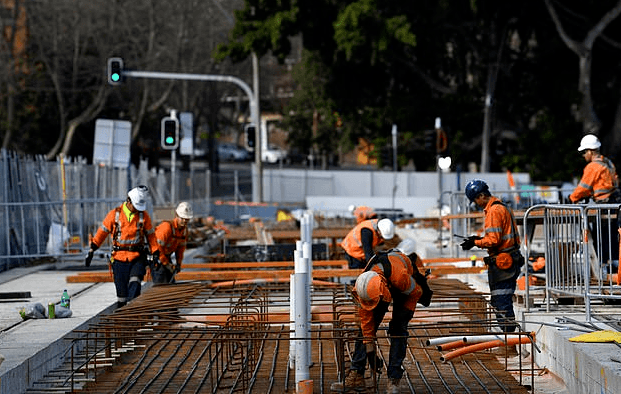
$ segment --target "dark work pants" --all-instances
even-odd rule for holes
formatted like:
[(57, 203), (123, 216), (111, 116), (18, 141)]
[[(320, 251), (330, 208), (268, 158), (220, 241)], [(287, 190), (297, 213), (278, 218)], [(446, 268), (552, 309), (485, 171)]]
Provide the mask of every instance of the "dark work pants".
[(517, 328), (515, 321), (515, 315), (513, 305), (513, 297), (516, 287), (516, 278), (511, 278), (509, 279), (496, 282), (492, 281), (489, 282), (491, 298), (490, 302), (495, 311), (498, 322), (500, 325), (503, 332), (514, 332)]
[[(402, 363), (406, 356), (408, 332), (408, 325), (413, 316), (413, 312), (403, 307), (406, 297), (401, 294), (397, 294), (397, 298), (393, 293), (393, 307), (392, 318), (389, 324), (388, 333), (390, 337), (390, 347), (388, 365), (387, 370), (388, 378), (395, 379), (400, 379), (403, 374)], [(351, 369), (356, 371), (360, 374), (364, 374), (367, 358), (365, 345), (362, 340), (357, 340), (352, 360)], [(376, 331), (382, 321), (384, 316), (388, 309), (389, 303), (381, 301), (373, 311), (374, 319), (376, 326)]]
[(365, 268), (367, 264), (363, 261), (355, 258), (346, 253), (345, 254), (346, 260), (348, 261), (348, 265), (350, 269), (361, 268)]
[(129, 301), (137, 297), (141, 294), (141, 282), (143, 279), (146, 272), (142, 256), (129, 262), (123, 262), (115, 261), (112, 265), (115, 286), (117, 297), (117, 303), (119, 306), (123, 306)]

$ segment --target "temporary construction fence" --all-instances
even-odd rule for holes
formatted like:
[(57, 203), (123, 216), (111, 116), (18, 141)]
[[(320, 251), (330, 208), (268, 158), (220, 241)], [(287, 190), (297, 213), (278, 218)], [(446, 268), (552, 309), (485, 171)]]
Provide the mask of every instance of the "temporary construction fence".
[[(621, 286), (618, 285), (616, 275), (618, 268), (619, 251), (618, 230), (618, 215), (621, 207), (617, 204), (548, 205), (544, 204), (530, 207), (524, 215), (524, 229), (526, 229), (526, 256), (530, 256), (531, 246), (529, 235), (533, 234), (536, 226), (541, 226), (544, 237), (545, 269), (545, 289), (546, 310), (550, 310), (552, 299), (565, 297), (584, 300), (586, 318), (590, 322), (592, 311), (592, 305), (596, 302), (605, 302), (609, 300), (621, 300)], [(530, 304), (529, 270), (526, 271), (525, 303), (527, 308)]]
[[(197, 215), (209, 214), (211, 173), (208, 169), (176, 172), (148, 169), (146, 161), (140, 163), (139, 167), (118, 168), (99, 165), (89, 165), (86, 159), (59, 157), (54, 161), (48, 161), (43, 156), (26, 157), (4, 150), (0, 150), (0, 176), (2, 180), (2, 189), (0, 193), (0, 271), (25, 264), (30, 260), (51, 257), (67, 258), (81, 252), (89, 245), (89, 235), (93, 234), (109, 210), (123, 202), (129, 189), (142, 183), (150, 188), (152, 199), (147, 208), (151, 212), (157, 207), (172, 207), (175, 201), (190, 201)], [(237, 192), (232, 198), (238, 197)]]

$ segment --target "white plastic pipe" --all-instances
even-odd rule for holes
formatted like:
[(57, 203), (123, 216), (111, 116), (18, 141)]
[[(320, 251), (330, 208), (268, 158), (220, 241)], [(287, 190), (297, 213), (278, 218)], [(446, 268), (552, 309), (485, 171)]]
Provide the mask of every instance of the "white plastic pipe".
[(306, 290), (308, 286), (308, 273), (295, 273), (295, 290), (296, 294), (295, 305), (295, 334), (296, 338), (295, 342), (297, 343), (295, 354), (295, 359), (296, 373), (295, 371), (296, 387), (299, 382), (306, 380), (310, 377), (306, 342), (310, 340), (305, 339), (308, 332), (308, 326), (307, 305), (308, 301), (306, 295)]
[[(295, 275), (290, 273), (290, 338), (289, 361), (289, 368), (294, 370), (295, 366), (296, 349), (295, 332), (295, 307), (294, 309), (295, 301)], [(294, 262), (297, 258), (296, 253), (298, 251), (294, 251)]]
[(441, 337), (429, 339), (426, 341), (426, 345), (429, 346), (434, 346), (443, 344), (455, 341), (463, 340), (464, 336), (449, 336), (447, 337)]
[[(478, 343), (490, 341), (495, 340), (500, 340), (505, 341), (514, 338), (519, 338), (520, 335), (514, 334), (509, 334), (505, 335), (505, 334), (500, 333), (498, 334), (487, 334), (483, 335), (463, 336), (463, 342), (468, 343)], [(525, 335), (521, 335), (523, 338)]]

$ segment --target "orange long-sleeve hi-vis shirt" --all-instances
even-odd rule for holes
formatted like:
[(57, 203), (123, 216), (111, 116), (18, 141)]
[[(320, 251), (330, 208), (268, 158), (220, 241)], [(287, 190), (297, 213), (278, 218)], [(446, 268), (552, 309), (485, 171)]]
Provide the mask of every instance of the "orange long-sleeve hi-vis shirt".
[(483, 238), (474, 241), (475, 245), (481, 248), (488, 249), (488, 253), (492, 256), (512, 249), (520, 246), (520, 238), (517, 232), (517, 226), (511, 210), (507, 207), (496, 197), (492, 196), (484, 209), (485, 217), (484, 227), (485, 231)]
[(601, 155), (597, 155), (585, 166), (581, 180), (569, 198), (574, 203), (583, 199), (592, 197), (595, 201), (606, 200), (618, 186), (618, 178), (614, 164), (607, 158)]
[(112, 236), (112, 258), (116, 261), (128, 262), (138, 258), (146, 242), (151, 252), (157, 250), (157, 244), (150, 216), (147, 211), (132, 213), (128, 208), (124, 202), (122, 205), (108, 212), (92, 241), (97, 247), (101, 246), (110, 233)]
[(170, 257), (173, 252), (175, 253), (177, 266), (181, 267), (185, 250), (187, 245), (187, 227), (179, 228), (179, 220), (176, 218), (171, 221), (165, 221), (158, 225), (155, 231), (158, 247), (160, 251), (160, 262), (164, 265), (170, 264)]
[[(416, 269), (416, 262), (411, 262), (409, 258), (404, 254), (396, 250), (392, 250), (388, 253), (383, 253), (377, 256), (378, 260), (371, 269), (379, 274), (386, 279), (392, 298), (399, 294), (406, 297), (404, 303), (399, 306), (414, 312), (418, 301), (422, 295), (422, 288), (418, 286), (413, 276)], [(359, 308), (359, 313), (361, 328), (365, 342), (369, 342), (376, 336), (376, 327), (382, 322), (376, 322), (373, 315), (373, 311)], [(390, 278), (385, 278), (385, 274), (388, 270), (384, 268), (386, 264), (390, 264)], [(384, 299), (381, 301), (390, 302), (393, 299)], [(397, 306), (393, 305), (393, 309)]]

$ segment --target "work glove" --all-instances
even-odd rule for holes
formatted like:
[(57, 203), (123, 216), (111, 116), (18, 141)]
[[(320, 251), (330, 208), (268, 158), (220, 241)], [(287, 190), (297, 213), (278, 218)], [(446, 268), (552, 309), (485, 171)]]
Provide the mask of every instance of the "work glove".
[(86, 267), (90, 267), (94, 255), (94, 251), (95, 251), (99, 248), (93, 243), (91, 243), (90, 248), (86, 256), (85, 261), (85, 265)]
[(383, 360), (378, 356), (377, 355), (374, 344), (368, 344), (366, 345), (367, 353), (367, 360), (369, 364), (371, 370), (374, 370), (376, 373), (381, 374), (383, 366)]
[(475, 240), (480, 239), (481, 239), (481, 237), (475, 236), (471, 236), (466, 239), (460, 244), (461, 247), (464, 251), (472, 249), (475, 245)]
[(414, 277), (417, 284), (421, 287), (423, 292), (421, 296), (418, 301), (418, 303), (426, 307), (430, 305), (431, 300), (433, 292), (429, 287), (427, 282), (427, 278), (419, 272), (415, 272)]

